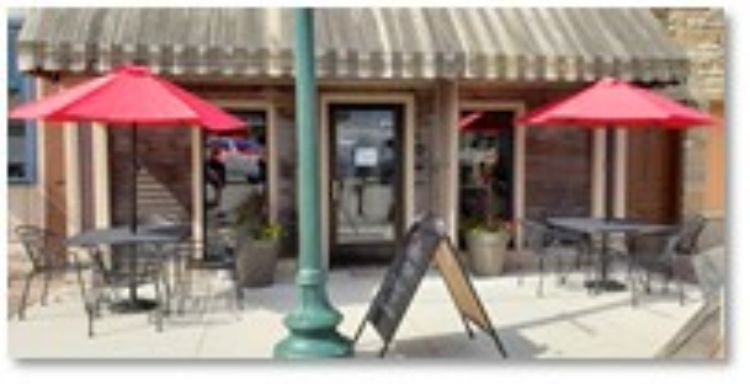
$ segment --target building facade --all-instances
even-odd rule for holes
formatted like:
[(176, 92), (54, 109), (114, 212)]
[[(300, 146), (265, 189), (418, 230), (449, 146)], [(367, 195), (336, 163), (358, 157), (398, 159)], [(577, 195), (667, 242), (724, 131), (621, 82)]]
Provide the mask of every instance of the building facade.
[(690, 61), (690, 71), (686, 84), (692, 99), (695, 104), (719, 118), (722, 123), (712, 130), (689, 132), (685, 138), (685, 152), (683, 188), (683, 212), (701, 212), (709, 219), (711, 224), (702, 239), (706, 245), (722, 243), (724, 239), (724, 230), (726, 206), (726, 153), (725, 146), (726, 130), (723, 124), (725, 117), (725, 83), (726, 79), (725, 64), (726, 40), (725, 32), (726, 27), (723, 9), (703, 8), (678, 9), (656, 9), (655, 13), (660, 19), (665, 27), (669, 36), (683, 48)]
[[(43, 225), (42, 211), (43, 201), (41, 190), (40, 167), (40, 153), (35, 122), (15, 121), (7, 120), (7, 129), (8, 148), (7, 157), (8, 195), (8, 212), (9, 230), (20, 224), (28, 224)], [(8, 82), (7, 94), (9, 108), (34, 98), (34, 81), (20, 72), (17, 65), (17, 40), (23, 24), (23, 14), (12, 11), (6, 25), (8, 40), (7, 63), (6, 71)], [(11, 252), (16, 253), (15, 240), (12, 232), (8, 232), (11, 246)]]
[[(558, 216), (601, 216), (604, 212), (605, 138), (598, 129), (524, 127), (513, 120), (526, 111), (567, 94), (599, 78), (613, 76), (633, 81), (690, 102), (692, 98), (684, 89), (691, 76), (690, 57), (670, 36), (659, 15), (647, 9), (503, 9), (328, 9), (315, 11), (321, 166), (322, 229), (326, 251), (332, 261), (349, 256), (381, 258), (414, 218), (428, 211), (443, 217), (455, 238), (488, 210), (510, 223), (516, 236), (520, 236), (519, 220)], [(296, 216), (295, 177), (296, 168), (291, 9), (30, 9), (18, 42), (18, 66), (32, 78), (40, 97), (126, 63), (140, 63), (248, 121), (249, 129), (241, 136), (213, 137), (180, 127), (154, 128), (139, 136), (138, 206), (141, 219), (156, 214), (193, 222), (194, 236), (212, 242), (226, 227), (252, 190), (265, 191), (268, 220), (281, 222), (287, 237), (288, 253), (294, 254)], [(70, 235), (91, 228), (128, 223), (132, 200), (129, 132), (97, 123), (76, 125), (39, 122), (37, 128), (43, 154), (39, 170), (44, 185), (43, 224)], [(689, 136), (675, 131), (618, 131), (614, 199), (617, 215), (671, 223), (691, 212), (703, 212), (706, 205), (693, 203), (691, 174), (681, 170), (697, 156), (684, 145)], [(210, 162), (221, 160), (227, 187), (215, 189)]]

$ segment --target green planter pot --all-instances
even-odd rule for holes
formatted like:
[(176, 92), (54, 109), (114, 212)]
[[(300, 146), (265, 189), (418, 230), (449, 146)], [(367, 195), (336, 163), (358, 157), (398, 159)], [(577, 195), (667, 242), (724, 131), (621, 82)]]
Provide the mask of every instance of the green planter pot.
[(481, 230), (472, 230), (467, 233), (468, 258), (470, 270), (476, 275), (483, 276), (496, 276), (502, 273), (504, 264), (506, 257), (507, 246), (510, 240), (510, 234), (506, 231), (500, 231), (492, 232)]
[(262, 287), (271, 285), (274, 280), (274, 276), (280, 251), (280, 245), (278, 241), (266, 240), (267, 241), (247, 239), (238, 242), (236, 253), (236, 271), (238, 284), (243, 287)]

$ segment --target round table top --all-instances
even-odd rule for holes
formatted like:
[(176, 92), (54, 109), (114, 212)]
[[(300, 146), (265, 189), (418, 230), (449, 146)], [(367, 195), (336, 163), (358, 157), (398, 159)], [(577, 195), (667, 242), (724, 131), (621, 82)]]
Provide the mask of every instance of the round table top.
[(68, 238), (65, 242), (71, 246), (124, 245), (142, 243), (170, 243), (178, 241), (189, 234), (189, 226), (182, 224), (161, 224), (159, 225), (144, 225), (137, 228), (135, 232), (128, 226), (92, 230), (83, 232)]
[(590, 234), (597, 233), (611, 233), (615, 232), (622, 233), (655, 233), (673, 230), (675, 226), (648, 223), (640, 220), (617, 218), (611, 219), (587, 217), (554, 217), (546, 219), (550, 225), (561, 228)]

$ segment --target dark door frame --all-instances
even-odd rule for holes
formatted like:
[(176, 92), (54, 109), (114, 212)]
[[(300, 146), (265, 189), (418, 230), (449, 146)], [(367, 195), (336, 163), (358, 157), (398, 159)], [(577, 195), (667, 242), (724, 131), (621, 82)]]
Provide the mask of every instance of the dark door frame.
[(344, 109), (359, 110), (380, 110), (385, 109), (394, 111), (395, 118), (394, 127), (394, 135), (395, 139), (394, 148), (395, 179), (392, 190), (395, 204), (393, 221), (395, 237), (393, 244), (397, 243), (406, 230), (405, 204), (404, 200), (406, 176), (404, 168), (404, 145), (406, 138), (406, 105), (401, 102), (396, 101), (392, 102), (353, 103), (341, 102), (329, 102), (325, 111), (328, 117), (328, 137), (323, 139), (328, 141), (329, 153), (327, 157), (329, 173), (327, 182), (329, 193), (326, 200), (328, 215), (328, 234), (329, 254), (334, 258), (341, 245), (337, 240), (338, 214), (333, 200), (334, 188), (334, 183), (337, 178), (337, 168), (338, 154), (336, 145), (338, 134), (336, 127), (335, 111)]

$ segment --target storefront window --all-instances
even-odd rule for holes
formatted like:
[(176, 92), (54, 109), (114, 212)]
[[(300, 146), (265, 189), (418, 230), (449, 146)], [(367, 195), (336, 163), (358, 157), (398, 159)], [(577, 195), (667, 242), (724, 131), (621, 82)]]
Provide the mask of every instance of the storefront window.
[[(7, 134), (8, 142), (8, 158), (7, 162), (8, 180), (12, 183), (30, 183), (34, 181), (35, 157), (35, 148), (34, 125), (32, 121), (9, 120), (7, 124), (8, 128)], [(16, 43), (21, 24), (19, 20), (11, 19), (8, 25), (7, 75), (8, 83), (7, 90), (9, 109), (20, 104), (32, 97), (31, 82), (23, 77), (16, 65)]]
[(206, 240), (206, 258), (220, 258), (230, 256), (235, 242), (235, 231), (243, 211), (249, 212), (258, 219), (266, 221), (268, 217), (266, 138), (267, 132), (267, 117), (264, 111), (232, 111), (234, 115), (247, 122), (247, 130), (241, 133), (228, 135), (207, 135), (204, 144), (204, 153), (205, 163), (204, 172), (205, 188), (204, 199)]
[(513, 133), (512, 112), (502, 111), (465, 111), (461, 113), (460, 134), (460, 189), (459, 193), (461, 226), (465, 228), (481, 224), (489, 218), (493, 220), (510, 221), (513, 216)]

